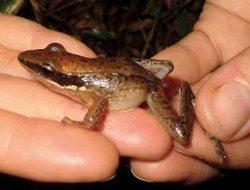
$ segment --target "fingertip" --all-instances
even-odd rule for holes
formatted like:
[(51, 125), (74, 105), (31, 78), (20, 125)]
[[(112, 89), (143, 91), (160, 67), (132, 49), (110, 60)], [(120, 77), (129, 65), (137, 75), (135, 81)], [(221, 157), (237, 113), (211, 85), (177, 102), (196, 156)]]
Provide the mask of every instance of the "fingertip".
[(163, 159), (159, 161), (151, 162), (147, 162), (138, 160), (134, 160), (131, 162), (132, 172), (133, 175), (140, 180), (144, 181), (153, 182), (181, 182), (187, 184), (193, 184), (202, 182), (212, 178), (218, 174), (218, 171), (214, 168), (200, 161), (186, 156), (173, 151)]
[(240, 71), (239, 73), (240, 68), (236, 68), (235, 62), (237, 61), (237, 67), (244, 67), (244, 63), (240, 63), (237, 58), (236, 60), (232, 60), (226, 65), (221, 68), (210, 77), (202, 87), (199, 92), (197, 97), (196, 106), (196, 113), (199, 121), (203, 127), (220, 140), (230, 142), (241, 139), (249, 135), (250, 131), (250, 124), (249, 120), (250, 108), (250, 101), (249, 103), (250, 92), (246, 80), (245, 82), (246, 76)]
[(1, 171), (9, 174), (38, 181), (51, 182), (85, 182), (102, 181), (114, 175), (119, 161), (119, 155), (114, 145), (106, 138), (102, 135), (96, 132), (90, 131), (75, 127), (65, 126), (59, 123), (46, 120), (36, 119), (30, 119), (10, 113), (2, 112), (0, 114), (8, 120), (1, 124), (6, 129), (0, 130), (5, 132), (0, 145), (2, 152), (0, 155)]
[(212, 95), (211, 103), (211, 107), (210, 113), (214, 113), (214, 117), (217, 120), (219, 129), (216, 130), (222, 132), (221, 136), (226, 136), (224, 140), (236, 138), (239, 139), (247, 135), (245, 129), (249, 129), (250, 125), (249, 119), (250, 111), (250, 104), (249, 100), (250, 96), (250, 92), (244, 86), (238, 82), (231, 82), (222, 86)]

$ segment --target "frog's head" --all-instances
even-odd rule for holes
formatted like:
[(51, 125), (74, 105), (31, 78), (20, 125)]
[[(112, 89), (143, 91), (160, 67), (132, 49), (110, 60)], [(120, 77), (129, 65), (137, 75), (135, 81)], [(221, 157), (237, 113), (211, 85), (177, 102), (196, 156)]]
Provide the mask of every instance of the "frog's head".
[(73, 72), (75, 66), (74, 62), (68, 63), (70, 62), (68, 58), (73, 56), (78, 57), (80, 56), (68, 53), (62, 45), (58, 43), (53, 43), (48, 45), (45, 49), (41, 49), (31, 50), (25, 51), (19, 54), (18, 59), (22, 66), (32, 74), (37, 79), (44, 83), (45, 81), (54, 83), (61, 86), (66, 86), (75, 82), (77, 83), (76, 77)]
[(48, 45), (45, 49), (41, 49), (31, 50), (25, 51), (19, 54), (18, 59), (22, 66), (23, 66), (28, 70), (33, 73), (38, 73), (43, 70), (53, 71), (57, 70), (61, 70), (61, 64), (62, 66), (61, 58), (66, 52), (65, 48), (60, 44), (58, 43), (53, 43)]

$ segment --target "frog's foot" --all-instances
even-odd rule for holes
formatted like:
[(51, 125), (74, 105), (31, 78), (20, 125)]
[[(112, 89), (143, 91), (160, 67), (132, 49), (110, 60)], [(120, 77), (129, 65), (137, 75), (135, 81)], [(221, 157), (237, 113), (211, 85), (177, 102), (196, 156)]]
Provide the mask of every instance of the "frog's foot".
[(78, 127), (86, 128), (87, 129), (91, 129), (96, 127), (97, 125), (97, 120), (96, 122), (93, 126), (93, 123), (91, 123), (84, 121), (79, 121), (73, 120), (66, 116), (61, 120), (62, 125), (63, 124), (68, 125), (72, 125)]
[(166, 76), (173, 71), (174, 67), (171, 61), (167, 60), (160, 60), (152, 59), (148, 59), (142, 58), (144, 59), (138, 58), (133, 58), (132, 60), (136, 63), (148, 70), (155, 74), (155, 76), (159, 78), (159, 79), (163, 79)]
[(61, 120), (61, 123), (68, 125), (71, 125), (79, 127), (84, 127), (84, 125), (83, 121), (77, 121), (73, 120), (66, 116)]
[(206, 131), (205, 130), (206, 134), (213, 144), (215, 149), (216, 154), (218, 155), (220, 159), (219, 162), (222, 165), (224, 165), (226, 161), (228, 158), (227, 154), (223, 146), (220, 141)]
[(60, 121), (65, 124), (69, 124), (82, 127), (89, 129), (95, 128), (98, 127), (103, 119), (107, 108), (108, 102), (105, 98), (97, 97), (96, 97), (94, 102), (89, 109), (85, 116), (83, 121), (77, 121), (73, 120), (68, 117), (65, 117)]

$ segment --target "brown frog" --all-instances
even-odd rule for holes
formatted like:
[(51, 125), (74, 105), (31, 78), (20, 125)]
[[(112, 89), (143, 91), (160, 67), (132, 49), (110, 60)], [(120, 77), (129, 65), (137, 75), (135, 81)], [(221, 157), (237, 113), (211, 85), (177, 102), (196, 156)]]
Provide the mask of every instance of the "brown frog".
[[(61, 44), (53, 43), (48, 45), (45, 49), (29, 50), (19, 54), (18, 59), (23, 67), (35, 76), (34, 77), (54, 91), (61, 93), (89, 107), (88, 111), (84, 118), (83, 122), (73, 121), (66, 117), (61, 121), (68, 123), (77, 123), (89, 128), (97, 127), (105, 114), (106, 110), (128, 110), (136, 107), (146, 101), (150, 109), (161, 122), (163, 126), (170, 134), (174, 139), (185, 145), (189, 144), (190, 133), (194, 120), (194, 111), (193, 106), (195, 98), (188, 83), (182, 82), (180, 90), (181, 99), (180, 104), (180, 117), (177, 113), (166, 96), (164, 92), (162, 79), (174, 69), (173, 64), (169, 61), (165, 60), (145, 59), (115, 57), (105, 58), (88, 58), (67, 52)], [(214, 142), (217, 153), (223, 163), (227, 156), (219, 141), (210, 135), (210, 139)]]

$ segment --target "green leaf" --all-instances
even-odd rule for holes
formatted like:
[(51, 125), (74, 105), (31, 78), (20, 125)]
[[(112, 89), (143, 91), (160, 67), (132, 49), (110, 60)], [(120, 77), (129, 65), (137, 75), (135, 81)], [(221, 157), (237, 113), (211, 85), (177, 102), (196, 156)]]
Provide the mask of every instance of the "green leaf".
[(11, 14), (13, 15), (17, 13), (22, 6), (24, 2), (24, 0), (1, 0), (0, 3), (0, 12), (6, 14)]

